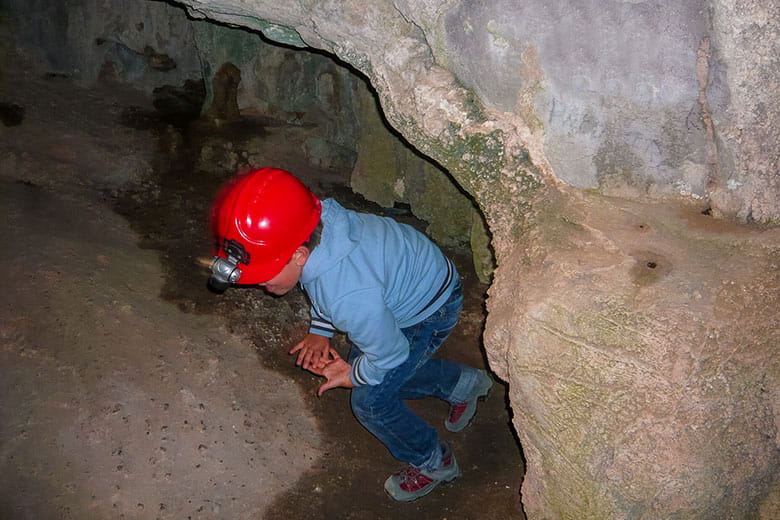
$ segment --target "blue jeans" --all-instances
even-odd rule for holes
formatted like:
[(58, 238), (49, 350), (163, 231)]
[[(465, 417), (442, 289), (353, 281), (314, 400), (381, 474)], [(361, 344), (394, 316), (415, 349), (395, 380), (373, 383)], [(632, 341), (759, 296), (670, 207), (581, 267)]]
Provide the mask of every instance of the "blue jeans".
[[(430, 426), (405, 404), (404, 399), (415, 399), (431, 396), (453, 403), (460, 403), (466, 400), (477, 379), (477, 370), (442, 359), (430, 359), (458, 322), (464, 294), (459, 280), (449, 299), (426, 320), (402, 330), (409, 342), (409, 356), (402, 364), (387, 372), (381, 384), (356, 387), (351, 391), (351, 404), (353, 412), (360, 422), (386, 446), (395, 458), (421, 468), (431, 470), (439, 469), (441, 457), (437, 430)], [(350, 361), (361, 353), (354, 345), (349, 356)]]

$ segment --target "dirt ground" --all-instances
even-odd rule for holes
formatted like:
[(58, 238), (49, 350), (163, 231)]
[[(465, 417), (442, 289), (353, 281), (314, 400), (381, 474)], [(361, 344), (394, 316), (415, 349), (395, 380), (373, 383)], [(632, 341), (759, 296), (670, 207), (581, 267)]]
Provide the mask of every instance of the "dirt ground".
[[(447, 405), (429, 399), (412, 403), (452, 445), (464, 475), (416, 502), (400, 505), (384, 495), (383, 482), (400, 464), (351, 416), (346, 389), (315, 397), (319, 378), (297, 368), (286, 351), (305, 334), (308, 308), (300, 291), (278, 299), (255, 289), (231, 290), (219, 297), (205, 289), (207, 273), (197, 260), (210, 254), (207, 213), (216, 189), (236, 170), (252, 165), (285, 167), (295, 172), (321, 197), (333, 196), (349, 207), (367, 211), (387, 212), (355, 196), (343, 182), (344, 174), (306, 165), (299, 148), (303, 137), (317, 128), (296, 127), (257, 117), (229, 125), (186, 124), (162, 116), (147, 97), (117, 85), (86, 89), (67, 77), (19, 70), (2, 77), (0, 141), (0, 366), (0, 519), (98, 518), (523, 519), (519, 493), (523, 472), (522, 454), (511, 429), (505, 387), (498, 383), (469, 428), (456, 435), (442, 428)], [(449, 250), (464, 278), (467, 293), (461, 323), (442, 349), (442, 356), (475, 366), (486, 366), (480, 344), (485, 287), (475, 276), (466, 250)], [(398, 218), (420, 226), (412, 217), (392, 212)]]

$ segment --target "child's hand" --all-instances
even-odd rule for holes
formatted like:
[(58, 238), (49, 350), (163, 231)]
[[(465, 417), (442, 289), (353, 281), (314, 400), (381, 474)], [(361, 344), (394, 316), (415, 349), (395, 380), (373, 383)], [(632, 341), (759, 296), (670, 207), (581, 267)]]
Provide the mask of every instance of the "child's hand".
[(353, 388), (354, 386), (351, 381), (350, 375), (351, 371), (351, 366), (339, 356), (335, 350), (329, 348), (329, 355), (333, 358), (322, 367), (315, 368), (313, 367), (308, 370), (327, 379), (326, 383), (320, 386), (316, 394), (320, 396), (326, 391), (336, 387)]
[(290, 355), (297, 353), (296, 365), (308, 370), (313, 367), (322, 368), (328, 361), (328, 357), (330, 349), (330, 341), (328, 337), (323, 336), (310, 333), (300, 342), (293, 347), (289, 352)]

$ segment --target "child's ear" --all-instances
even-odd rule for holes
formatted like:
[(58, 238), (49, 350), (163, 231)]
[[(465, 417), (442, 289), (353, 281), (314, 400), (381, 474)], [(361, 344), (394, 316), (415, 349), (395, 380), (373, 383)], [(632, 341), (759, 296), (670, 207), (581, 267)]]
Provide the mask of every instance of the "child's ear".
[(292, 259), (294, 263), (300, 267), (304, 266), (308, 259), (310, 255), (310, 250), (305, 246), (302, 245), (297, 248), (293, 254)]

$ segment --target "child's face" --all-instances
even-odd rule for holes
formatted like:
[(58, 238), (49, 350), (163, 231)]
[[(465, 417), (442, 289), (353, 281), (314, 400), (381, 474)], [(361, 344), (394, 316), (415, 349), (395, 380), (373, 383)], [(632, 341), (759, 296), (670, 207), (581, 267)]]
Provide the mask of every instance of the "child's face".
[(300, 247), (295, 253), (279, 274), (266, 282), (259, 285), (272, 294), (283, 295), (290, 291), (298, 283), (304, 266), (308, 257), (308, 250), (304, 247)]

